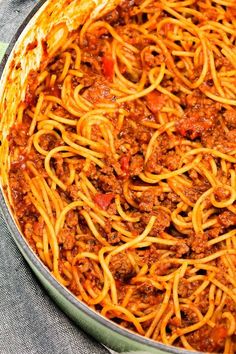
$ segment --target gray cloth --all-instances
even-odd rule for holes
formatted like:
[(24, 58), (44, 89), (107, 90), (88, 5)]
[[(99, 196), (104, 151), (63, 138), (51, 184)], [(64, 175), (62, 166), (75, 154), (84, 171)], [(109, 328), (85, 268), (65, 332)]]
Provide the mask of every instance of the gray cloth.
[[(10, 234), (1, 215), (0, 216), (0, 235), (1, 239), (0, 246), (0, 354), (75, 354), (105, 354), (109, 351), (89, 337), (66, 317), (47, 295), (24, 260), (14, 243)], [(20, 1), (0, 0), (0, 41), (9, 42), (20, 24), (37, 1), (29, 0)]]
[(38, 1), (32, 0), (0, 0), (0, 41), (8, 43), (11, 39), (22, 22), (25, 18), (30, 12), (34, 6)]

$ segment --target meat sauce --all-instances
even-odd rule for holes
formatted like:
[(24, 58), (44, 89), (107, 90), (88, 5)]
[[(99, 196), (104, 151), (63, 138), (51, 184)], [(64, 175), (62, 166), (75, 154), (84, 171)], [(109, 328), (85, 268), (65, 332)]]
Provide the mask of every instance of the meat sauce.
[[(215, 219), (214, 224), (199, 235), (192, 229), (186, 233), (174, 225), (172, 215), (185, 195), (191, 206), (211, 187), (208, 179), (197, 170), (190, 170), (183, 175), (191, 182), (181, 189), (181, 195), (174, 183), (150, 184), (139, 178), (143, 172), (157, 175), (178, 170), (182, 155), (190, 150), (187, 146), (204, 147), (226, 153), (236, 149), (236, 110), (208, 98), (200, 88), (187, 93), (183, 92), (177, 82), (166, 76), (161, 85), (178, 98), (181, 109), (180, 114), (175, 116), (174, 135), (165, 132), (157, 137), (155, 146), (147, 162), (145, 158), (148, 145), (159, 125), (166, 123), (158, 118), (159, 112), (165, 107), (168, 97), (156, 89), (139, 99), (122, 103), (119, 108), (126, 113), (119, 129), (119, 116), (117, 112), (110, 118), (115, 132), (113, 137), (117, 156), (110, 154), (107, 141), (103, 160), (104, 164), (101, 168), (92, 161), (88, 169), (84, 168), (86, 159), (71, 157), (70, 163), (59, 153), (55, 154), (51, 160), (51, 167), (58, 179), (66, 183), (70, 177), (72, 164), (76, 175), (83, 173), (96, 190), (92, 200), (108, 217), (105, 226), (100, 219), (96, 221), (96, 227), (103, 238), (111, 245), (117, 246), (123, 244), (121, 231), (113, 226), (112, 215), (118, 216), (115, 199), (119, 194), (123, 210), (139, 220), (136, 224), (129, 221), (122, 222), (126, 232), (134, 237), (141, 234), (149, 222), (151, 216), (156, 216), (156, 220), (149, 234), (150, 237), (166, 239), (166, 233), (179, 241), (175, 246), (161, 245), (157, 243), (148, 244), (138, 249), (132, 248), (124, 250), (110, 259), (109, 269), (114, 278), (118, 294), (118, 303), (122, 304), (129, 289), (133, 291), (129, 307), (138, 313), (138, 304), (148, 305), (155, 309), (163, 303), (164, 295), (147, 276), (143, 281), (136, 282), (137, 273), (146, 265), (150, 268), (155, 267), (155, 276), (166, 276), (177, 269), (178, 265), (170, 260), (174, 258), (201, 259), (221, 250), (219, 244), (209, 246), (209, 241), (234, 229), (236, 225), (235, 201), (230, 210), (223, 208), (214, 211)], [(31, 144), (29, 151), (29, 135), (32, 113), (38, 99), (36, 94), (38, 73), (30, 72), (26, 92), (24, 114), (22, 124), (13, 126), (8, 136), (12, 160), (9, 178), (15, 212), (23, 233), (35, 252), (39, 252), (36, 246), (43, 234), (45, 223), (42, 217), (29, 198), (30, 187), (25, 172), (32, 178), (36, 178), (33, 173), (32, 166), (48, 181), (49, 177), (44, 162), (45, 157)], [(82, 85), (81, 97), (90, 104), (90, 109), (95, 104), (116, 102), (116, 94), (112, 86), (116, 72), (112, 53), (108, 53), (106, 43), (111, 41), (111, 35), (106, 28), (99, 28), (93, 32), (85, 34), (81, 49), (81, 70), (83, 77), (73, 77), (72, 86)], [(77, 207), (66, 215), (64, 224), (57, 236), (60, 252), (59, 264), (61, 268), (80, 252), (92, 252), (96, 255), (102, 247), (89, 228), (82, 213), (82, 207)], [(135, 14), (142, 1), (122, 1), (120, 5), (102, 19), (114, 27), (116, 31), (141, 52), (147, 46), (154, 45), (152, 39), (130, 34), (130, 39), (126, 35), (126, 26), (140, 20)], [(214, 325), (207, 323), (199, 329), (185, 335), (187, 340), (195, 350), (207, 352), (223, 352), (227, 337), (227, 319), (219, 318)], [(142, 70), (162, 62), (162, 53), (146, 52), (142, 63), (139, 54), (134, 75), (125, 64), (120, 64), (122, 75), (134, 84), (141, 76)], [(77, 266), (81, 281), (87, 279), (98, 289), (102, 290), (103, 286), (96, 269), (87, 261), (80, 261)], [(168, 334), (175, 333), (179, 328), (192, 325), (198, 322), (197, 314), (187, 309), (182, 313), (182, 323), (173, 315), (167, 326)], [(60, 130), (56, 129), (57, 136), (48, 132), (40, 137), (40, 147), (47, 152), (64, 145), (63, 136)], [(57, 103), (53, 103), (51, 109), (53, 114), (76, 123), (64, 125), (69, 137), (76, 133), (77, 117)], [(75, 180), (65, 188), (56, 187), (64, 205), (78, 201), (78, 194), (82, 189)], [(201, 284), (200, 279), (189, 283), (190, 273), (179, 281), (178, 294), (180, 298), (190, 298)], [(61, 75), (64, 63), (59, 54), (48, 65), (49, 76)], [(196, 299), (195, 304), (204, 316), (208, 311), (209, 303), (207, 288)], [(224, 262), (219, 258), (212, 261), (210, 265), (218, 267), (219, 271), (215, 276), (231, 289), (231, 285), (224, 275)], [(54, 86), (44, 88), (45, 94), (54, 96), (60, 99), (62, 95), (62, 84), (56, 81)], [(135, 330), (134, 325), (126, 319), (109, 315), (113, 320), (126, 328)], [(224, 312), (230, 312), (236, 318), (236, 304), (228, 299), (224, 305)], [(101, 135), (99, 124), (91, 129), (91, 141), (99, 141)], [(67, 287), (76, 295), (82, 298), (74, 277)], [(224, 65), (228, 71), (233, 70), (232, 63), (218, 60), (218, 72)], [(223, 191), (218, 190), (215, 195), (218, 201), (227, 199), (228, 195), (222, 195)], [(168, 263), (162, 263), (161, 258), (168, 250), (171, 256)], [(74, 65), (75, 55), (73, 49), (67, 49), (72, 57), (71, 69), (75, 70)], [(129, 194), (132, 204), (128, 201), (124, 191), (124, 185), (129, 185)], [(205, 11), (209, 19), (213, 21), (217, 13)], [(224, 169), (220, 177), (227, 184), (231, 177), (224, 175)], [(211, 166), (206, 153), (202, 158), (205, 165)], [(163, 35), (167, 35), (171, 29), (170, 25), (163, 28)], [(180, 220), (188, 219), (188, 211), (182, 213)], [(149, 328), (151, 320), (143, 323), (145, 332)], [(220, 170), (220, 160), (214, 156), (214, 162)], [(178, 338), (173, 344), (179, 346), (184, 346)], [(28, 51), (38, 44), (33, 41), (28, 47)], [(168, 16), (163, 11), (160, 20)], [(18, 151), (18, 158), (14, 159), (14, 151)], [(100, 312), (102, 306), (98, 305), (94, 307)], [(91, 208), (87, 205), (84, 210), (89, 212)], [(235, 346), (236, 332), (232, 340)], [(53, 216), (56, 219), (56, 211), (52, 210)], [(165, 117), (170, 118), (169, 113), (165, 113)], [(76, 36), (75, 43), (80, 44)], [(172, 296), (169, 302), (173, 304)]]

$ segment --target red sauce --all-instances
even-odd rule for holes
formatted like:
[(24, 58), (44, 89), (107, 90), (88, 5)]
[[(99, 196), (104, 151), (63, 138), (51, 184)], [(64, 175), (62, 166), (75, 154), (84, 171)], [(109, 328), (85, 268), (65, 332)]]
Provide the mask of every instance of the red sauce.
[(39, 41), (35, 40), (33, 41), (27, 45), (26, 50), (26, 52), (30, 51), (34, 49), (38, 46), (38, 42)]

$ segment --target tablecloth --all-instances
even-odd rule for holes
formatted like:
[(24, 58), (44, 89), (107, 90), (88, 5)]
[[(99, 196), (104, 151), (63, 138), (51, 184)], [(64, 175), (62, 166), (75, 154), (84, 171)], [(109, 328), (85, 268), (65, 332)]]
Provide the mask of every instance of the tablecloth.
[[(0, 216), (0, 329), (0, 354), (93, 354), (105, 354), (110, 352), (87, 335), (67, 318), (48, 296), (35, 277), (26, 263), (15, 245), (9, 232), (1, 215)], [(23, 20), (30, 11), (36, 2), (35, 0), (0, 0), (0, 59), (8, 43)]]

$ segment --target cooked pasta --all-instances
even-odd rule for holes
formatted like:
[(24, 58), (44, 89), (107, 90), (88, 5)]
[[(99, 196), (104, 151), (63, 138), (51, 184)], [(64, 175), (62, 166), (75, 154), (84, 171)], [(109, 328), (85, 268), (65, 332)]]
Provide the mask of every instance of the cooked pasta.
[(90, 18), (77, 30), (70, 33), (64, 23), (55, 25), (46, 38), (47, 48), (46, 57), (38, 72), (30, 72), (24, 103), (20, 104), (17, 117), (9, 135), (11, 166), (8, 174), (16, 218), (24, 236), (51, 273), (79, 299), (119, 325), (151, 339), (191, 350), (232, 354), (236, 352), (236, 201), (236, 87), (236, 5), (234, 0), (182, 0), (178, 1), (134, 0), (123, 0), (114, 9), (94, 20)]

